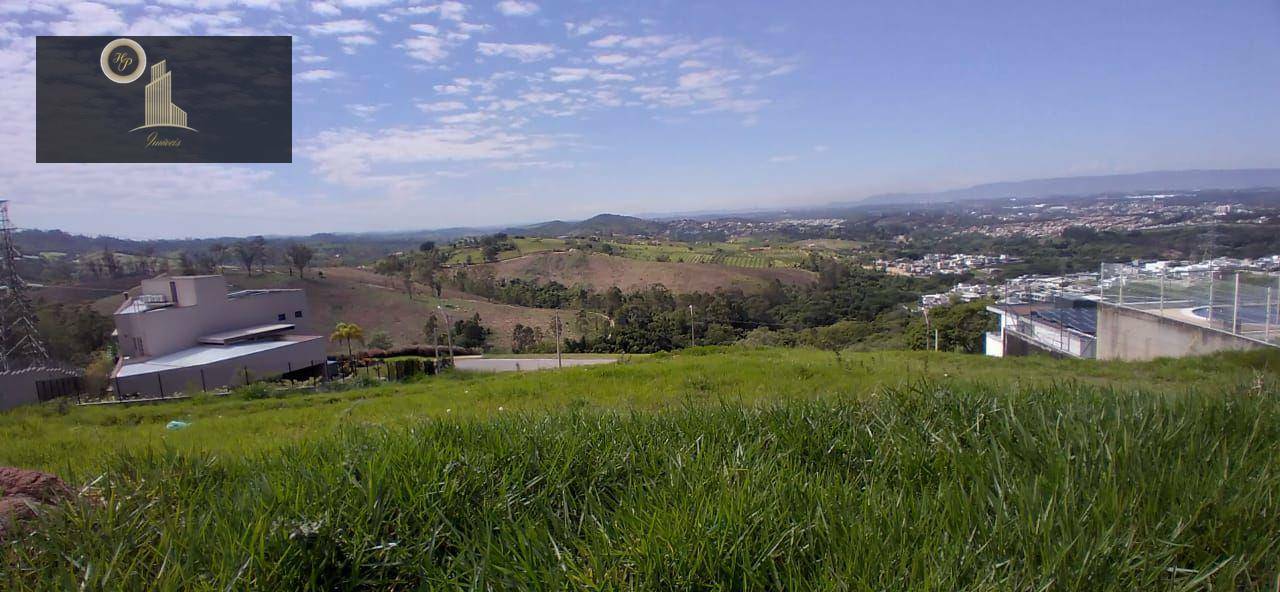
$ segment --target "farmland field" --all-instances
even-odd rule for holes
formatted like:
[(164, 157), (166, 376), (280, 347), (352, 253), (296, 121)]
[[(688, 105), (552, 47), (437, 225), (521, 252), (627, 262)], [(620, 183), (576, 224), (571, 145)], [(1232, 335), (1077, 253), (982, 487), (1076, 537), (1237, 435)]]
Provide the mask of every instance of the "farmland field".
[(621, 256), (646, 261), (660, 261), (694, 263), (707, 263), (740, 267), (757, 268), (780, 267), (795, 267), (807, 256), (804, 251), (788, 246), (773, 247), (749, 242), (703, 242), (691, 243), (661, 242), (656, 244), (635, 242), (637, 243), (610, 243), (621, 252)]
[[(499, 252), (498, 260), (504, 260), (531, 254), (543, 252), (564, 250), (567, 244), (564, 240), (553, 238), (528, 237), (510, 239), (518, 249)], [(481, 247), (467, 247), (456, 249), (446, 263), (453, 265), (471, 263), (481, 263), (485, 262)]]
[(747, 291), (759, 289), (775, 279), (785, 284), (811, 284), (817, 276), (810, 271), (793, 268), (755, 268), (687, 263), (647, 261), (624, 257), (575, 252), (571, 253), (545, 253), (479, 266), (479, 269), (491, 271), (496, 277), (556, 281), (568, 286), (582, 285), (602, 290), (615, 286), (624, 291), (645, 288), (657, 282), (678, 293), (697, 291), (711, 292), (719, 288), (738, 288)]
[[(1280, 397), (1275, 355), (1249, 354), (1145, 363), (1099, 363), (1030, 358), (1002, 360), (919, 352), (832, 355), (808, 350), (702, 349), (615, 365), (519, 375), (446, 377), (364, 390), (259, 400), (205, 399), (161, 406), (61, 410), (53, 405), (0, 414), (0, 463), (53, 469), (103, 499), (48, 516), (38, 532), (0, 550), (0, 586), (12, 589), (403, 589), (407, 588), (748, 589), (1062, 589), (1066, 590), (1269, 589), (1277, 581), (1280, 501)], [(192, 427), (171, 433), (163, 428), (172, 417), (189, 420)]]

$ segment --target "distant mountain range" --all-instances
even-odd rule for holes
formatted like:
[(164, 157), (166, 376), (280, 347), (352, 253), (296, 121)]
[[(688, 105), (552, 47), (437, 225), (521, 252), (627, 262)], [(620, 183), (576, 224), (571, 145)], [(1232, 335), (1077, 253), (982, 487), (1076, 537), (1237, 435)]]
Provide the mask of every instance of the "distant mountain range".
[(1254, 169), (1161, 171), (1126, 174), (1054, 178), (983, 184), (966, 188), (926, 193), (894, 193), (873, 195), (860, 200), (844, 202), (837, 205), (849, 206), (907, 203), (929, 203), (1013, 197), (1028, 197), (1080, 196), (1116, 192), (1149, 191), (1185, 191), (1207, 189), (1245, 189), (1269, 187), (1280, 187), (1280, 168)]
[(662, 223), (637, 217), (605, 213), (580, 221), (564, 221), (558, 220), (508, 229), (507, 232), (540, 236), (583, 235), (597, 235), (601, 236), (622, 235), (653, 234), (659, 232), (666, 226)]

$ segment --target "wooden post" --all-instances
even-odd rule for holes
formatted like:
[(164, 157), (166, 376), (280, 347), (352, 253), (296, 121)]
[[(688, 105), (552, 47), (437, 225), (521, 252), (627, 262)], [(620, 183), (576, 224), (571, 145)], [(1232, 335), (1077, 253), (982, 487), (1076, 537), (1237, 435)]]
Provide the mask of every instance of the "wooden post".
[(555, 318), (556, 348), (558, 368), (563, 369), (561, 347), (561, 323), (560, 318), (557, 314)]

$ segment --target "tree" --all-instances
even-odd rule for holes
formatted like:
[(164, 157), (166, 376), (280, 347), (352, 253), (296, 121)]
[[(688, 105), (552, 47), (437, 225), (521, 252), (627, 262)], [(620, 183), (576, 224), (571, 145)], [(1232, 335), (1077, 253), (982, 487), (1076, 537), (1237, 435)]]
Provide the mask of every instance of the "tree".
[(933, 349), (937, 340), (936, 348), (943, 351), (954, 351), (968, 353), (981, 353), (984, 347), (984, 333), (996, 329), (996, 321), (994, 316), (985, 310), (990, 301), (985, 300), (978, 300), (971, 302), (936, 307), (930, 310), (928, 322), (921, 318), (913, 320), (907, 331), (907, 343), (915, 349)]
[(492, 331), (482, 325), (480, 316), (478, 313), (469, 319), (456, 321), (454, 325), (453, 332), (456, 344), (461, 347), (470, 348), (481, 348), (485, 346)]
[(265, 257), (266, 245), (265, 239), (261, 236), (256, 236), (246, 240), (239, 241), (233, 246), (234, 253), (245, 269), (248, 275), (252, 275), (253, 264), (259, 260)]
[(293, 268), (298, 269), (299, 277), (303, 277), (305, 267), (309, 265), (314, 255), (313, 250), (305, 244), (293, 243), (288, 246), (286, 252), (286, 256)]
[(353, 340), (364, 343), (364, 336), (362, 328), (359, 325), (352, 323), (339, 322), (335, 327), (334, 331), (329, 338), (331, 342), (341, 342), (345, 341), (348, 347), (348, 353), (349, 357), (353, 357), (352, 347), (351, 344)]
[(543, 338), (543, 334), (540, 328), (538, 328), (517, 323), (513, 329), (512, 340), (512, 348), (514, 353), (522, 353), (531, 350), (541, 342)]
[(185, 251), (184, 251), (179, 254), (179, 262), (183, 275), (196, 275), (196, 266), (191, 256)]
[(109, 247), (104, 246), (102, 257), (103, 265), (108, 273), (108, 277), (114, 278), (121, 276), (121, 268), (118, 260), (114, 252), (111, 251)]
[(228, 246), (220, 242), (215, 242), (209, 246), (208, 253), (214, 262), (216, 267), (220, 267), (225, 261), (229, 248)]
[(427, 342), (435, 343), (435, 340), (439, 337), (440, 331), (439, 322), (435, 314), (428, 317), (423, 327), (423, 332)]
[(367, 343), (370, 348), (386, 350), (394, 347), (394, 343), (389, 333), (383, 330), (373, 331)]

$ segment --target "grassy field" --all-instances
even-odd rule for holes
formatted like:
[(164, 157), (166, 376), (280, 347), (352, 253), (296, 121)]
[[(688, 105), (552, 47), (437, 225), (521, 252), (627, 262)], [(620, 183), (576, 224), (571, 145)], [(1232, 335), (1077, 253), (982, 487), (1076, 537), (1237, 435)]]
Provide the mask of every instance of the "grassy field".
[(658, 242), (654, 243), (612, 243), (624, 257), (645, 261), (661, 261), (723, 265), (759, 269), (775, 267), (797, 267), (807, 256), (806, 252), (791, 245), (772, 246), (753, 242), (700, 242), (694, 243)]
[[(509, 239), (517, 246), (516, 250), (503, 251), (497, 256), (500, 261), (531, 254), (550, 251), (557, 251), (566, 249), (566, 241), (562, 239), (535, 237)], [(483, 251), (479, 246), (455, 249), (446, 263), (451, 264), (484, 263)]]
[[(54, 469), (77, 484), (93, 483), (105, 505), (84, 505), (47, 518), (38, 534), (3, 547), (0, 586), (15, 589), (403, 589), (407, 588), (1113, 590), (1274, 589), (1280, 557), (1280, 357), (1267, 353), (1145, 363), (1107, 363), (902, 352), (842, 355), (806, 350), (702, 349), (601, 367), (501, 376), (454, 376), (357, 391), (262, 400), (206, 399), (166, 405), (87, 409), (31, 408), (0, 415), (0, 464)], [(175, 418), (191, 420), (191, 428), (168, 433), (163, 423)]]
[(719, 288), (729, 289), (736, 288), (746, 291), (759, 290), (776, 279), (786, 284), (809, 284), (815, 281), (817, 275), (805, 270), (788, 267), (760, 268), (737, 267), (726, 265), (702, 265), (691, 263), (649, 261), (625, 257), (576, 252), (572, 253), (545, 253), (476, 267), (481, 270), (491, 271), (498, 278), (518, 278), (545, 281), (556, 281), (569, 286), (588, 286), (597, 290), (604, 290), (615, 286), (624, 291), (646, 288), (658, 282), (677, 294), (696, 291), (711, 292)]

